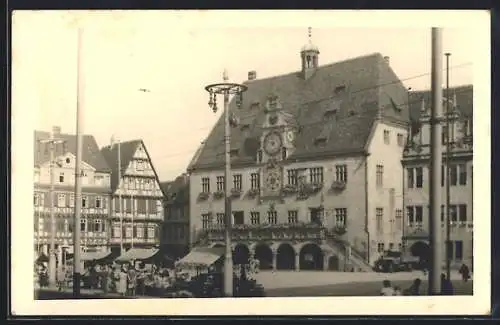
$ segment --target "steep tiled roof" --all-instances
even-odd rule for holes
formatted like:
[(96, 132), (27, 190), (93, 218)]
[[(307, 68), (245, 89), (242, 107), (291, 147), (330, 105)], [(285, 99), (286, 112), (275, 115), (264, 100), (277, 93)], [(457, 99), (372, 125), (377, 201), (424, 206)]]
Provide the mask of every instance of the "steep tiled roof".
[[(450, 98), (452, 102), (456, 94), (456, 101), (457, 107), (460, 112), (464, 116), (468, 117), (472, 117), (473, 113), (473, 85), (464, 85), (450, 88)], [(425, 90), (423, 91), (416, 91), (410, 92), (410, 115), (412, 120), (417, 120), (421, 117), (422, 99), (425, 102), (427, 107), (430, 107), (432, 98), (431, 97), (431, 90)], [(443, 89), (443, 99), (446, 95), (446, 89)]]
[[(245, 82), (248, 87), (241, 108), (237, 108), (236, 101), (232, 100), (229, 108), (239, 119), (241, 125), (248, 125), (245, 127), (231, 128), (231, 149), (239, 148), (239, 155), (233, 158), (232, 165), (252, 163), (255, 159), (256, 143), (262, 134), (262, 127), (265, 116), (264, 108), (269, 94), (277, 95), (284, 109), (296, 117), (301, 130), (296, 138), (296, 150), (289, 158), (308, 156), (312, 158), (322, 152), (330, 154), (363, 151), (373, 123), (377, 117), (403, 123), (408, 122), (407, 91), (381, 54), (377, 53), (319, 67), (309, 79), (302, 78), (301, 72), (297, 72), (273, 77)], [(191, 165), (191, 170), (222, 166), (224, 159), (223, 137), (224, 133), (224, 121), (221, 117), (208, 136), (206, 144), (202, 149), (197, 160)], [(321, 133), (329, 134), (325, 145), (318, 147), (315, 143), (315, 137)], [(334, 119), (325, 119), (324, 113), (332, 106), (338, 107)]]
[(160, 185), (167, 200), (173, 200), (177, 203), (187, 203), (189, 199), (189, 182), (186, 175), (184, 174), (179, 176), (173, 181), (164, 182), (160, 183)]
[[(120, 165), (121, 176), (124, 173), (132, 160), (135, 153), (141, 143), (147, 155), (153, 170), (157, 182), (159, 183), (159, 179), (146, 147), (143, 141), (139, 139), (140, 140), (133, 140), (120, 143), (120, 160), (121, 166)], [(112, 173), (111, 176), (111, 188), (114, 193), (118, 185), (118, 143), (117, 145), (104, 147), (100, 150), (103, 156), (111, 168)]]
[[(95, 139), (92, 135), (83, 135), (82, 160), (93, 167), (98, 171), (103, 172), (110, 172), (111, 170), (102, 154), (101, 153)], [(50, 153), (48, 144), (39, 143), (40, 140), (45, 140), (50, 138), (50, 132), (36, 131), (34, 133), (34, 155), (35, 167), (48, 161)], [(64, 143), (56, 145), (55, 150), (55, 157), (69, 152), (76, 156), (76, 135), (60, 133), (56, 138), (64, 140)]]

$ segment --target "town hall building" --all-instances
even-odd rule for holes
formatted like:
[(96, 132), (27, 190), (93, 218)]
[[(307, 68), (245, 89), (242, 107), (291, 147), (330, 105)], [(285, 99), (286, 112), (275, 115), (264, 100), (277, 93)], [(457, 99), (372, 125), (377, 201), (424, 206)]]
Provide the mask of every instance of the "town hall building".
[(377, 53), (319, 66), (320, 53), (319, 48), (310, 41), (300, 51), (298, 63), (299, 71), (258, 80), (256, 71), (251, 71), (245, 84), (248, 88), (240, 105), (231, 100), (229, 110), (239, 123), (231, 128), (231, 188), (225, 189), (224, 168), (224, 118), (220, 118), (196, 154), (188, 169), (189, 174), (191, 246), (224, 246), (224, 192), (231, 191), (233, 222), (232, 237), (235, 263), (246, 263), (251, 255), (259, 260), (261, 269), (318, 270), (344, 270), (369, 271), (374, 262), (385, 249), (401, 249), (403, 218), (403, 173), (401, 164), (409, 122), (408, 92), (390, 66), (389, 58)]

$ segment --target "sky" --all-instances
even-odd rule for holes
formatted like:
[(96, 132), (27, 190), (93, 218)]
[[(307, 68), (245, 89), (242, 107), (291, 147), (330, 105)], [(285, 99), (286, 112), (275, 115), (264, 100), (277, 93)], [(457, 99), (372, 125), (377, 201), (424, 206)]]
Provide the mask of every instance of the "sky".
[[(94, 135), (100, 147), (109, 145), (112, 135), (122, 141), (143, 139), (161, 181), (169, 181), (184, 172), (195, 151), (207, 136), (222, 112), (214, 114), (208, 106), (208, 95), (204, 89), (207, 84), (221, 81), (223, 70), (227, 69), (231, 81), (242, 82), (246, 80), (248, 71), (256, 70), (258, 79), (300, 70), (300, 48), (307, 43), (307, 28), (312, 27), (312, 42), (320, 48), (319, 64), (323, 65), (376, 52), (390, 57), (390, 65), (406, 86), (416, 90), (430, 88), (431, 52), (431, 32), (425, 17), (433, 18), (431, 12), (408, 17), (403, 14), (388, 16), (358, 13), (355, 19), (333, 12), (228, 12), (194, 11), (90, 12), (77, 14), (69, 11), (14, 12), (12, 38), (12, 101), (13, 117), (28, 114), (34, 122), (33, 129), (48, 131), (55, 125), (60, 126), (63, 133), (74, 133), (76, 128), (78, 25), (84, 29), (80, 50), (80, 76), (84, 83), (84, 91), (82, 95), (83, 133)], [(470, 20), (456, 16), (453, 22), (443, 26), (443, 52), (450, 52), (450, 86), (472, 84), (478, 31), (470, 27)]]

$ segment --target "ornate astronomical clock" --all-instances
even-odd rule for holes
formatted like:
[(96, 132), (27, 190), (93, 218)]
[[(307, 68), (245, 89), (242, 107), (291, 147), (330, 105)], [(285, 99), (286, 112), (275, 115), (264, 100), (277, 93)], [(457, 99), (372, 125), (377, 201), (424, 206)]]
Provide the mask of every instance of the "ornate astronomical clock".
[(282, 171), (281, 166), (278, 165), (275, 160), (271, 159), (265, 167), (263, 171), (264, 180), (263, 197), (270, 198), (275, 198), (280, 197), (281, 193), (282, 185)]
[(265, 135), (263, 144), (263, 148), (267, 155), (271, 156), (272, 157), (277, 155), (280, 151), (283, 143), (282, 136), (279, 132), (275, 131), (273, 131)]

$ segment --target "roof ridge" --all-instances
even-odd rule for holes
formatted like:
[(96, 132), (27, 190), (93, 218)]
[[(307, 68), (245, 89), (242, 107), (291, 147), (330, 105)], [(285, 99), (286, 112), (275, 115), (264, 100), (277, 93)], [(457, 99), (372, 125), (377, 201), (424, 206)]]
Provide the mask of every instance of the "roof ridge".
[[(342, 64), (347, 62), (354, 61), (367, 58), (370, 57), (380, 56), (382, 59), (382, 54), (379, 52), (373, 52), (371, 53), (351, 58), (347, 58), (343, 60), (327, 63), (329, 64), (319, 65), (316, 70), (320, 70), (324, 68), (328, 68), (337, 64)], [(264, 78), (260, 78), (253, 80), (247, 80), (243, 82), (244, 85), (253, 83), (256, 81), (263, 81), (268, 80), (279, 79), (288, 76), (294, 75), (298, 73), (302, 70), (296, 70), (291, 72), (272, 76)]]

